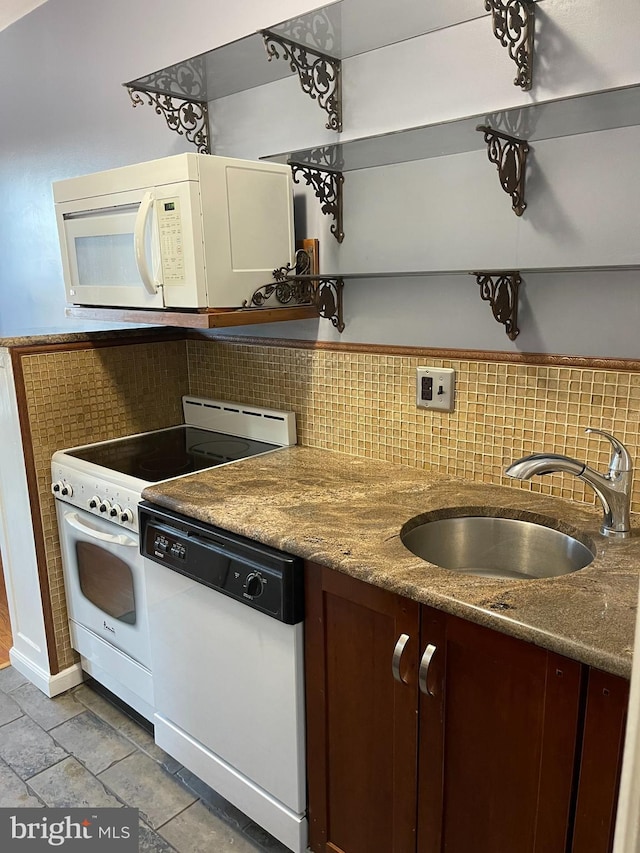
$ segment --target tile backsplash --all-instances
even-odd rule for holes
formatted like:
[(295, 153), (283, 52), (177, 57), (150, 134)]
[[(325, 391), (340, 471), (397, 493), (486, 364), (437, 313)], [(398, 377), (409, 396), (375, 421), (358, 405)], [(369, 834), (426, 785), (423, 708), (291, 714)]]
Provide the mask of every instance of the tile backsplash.
[[(187, 342), (191, 393), (296, 411), (300, 444), (432, 470), (471, 480), (527, 488), (573, 500), (594, 503), (593, 491), (578, 479), (567, 475), (547, 475), (522, 484), (504, 476), (504, 468), (522, 455), (543, 451), (566, 454), (605, 471), (611, 454), (608, 441), (585, 433), (587, 425), (615, 434), (637, 459), (640, 442), (640, 373), (632, 370), (613, 370), (569, 365), (395, 355), (377, 351), (348, 352), (308, 348), (191, 340)], [(415, 367), (425, 364), (456, 369), (455, 410), (451, 413), (434, 412), (415, 407)], [(640, 512), (640, 478), (634, 490), (632, 510)]]

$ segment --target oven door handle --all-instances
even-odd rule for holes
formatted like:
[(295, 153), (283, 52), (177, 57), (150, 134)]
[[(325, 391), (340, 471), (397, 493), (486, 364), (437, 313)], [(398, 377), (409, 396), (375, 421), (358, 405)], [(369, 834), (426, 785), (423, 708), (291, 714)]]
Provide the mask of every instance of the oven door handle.
[(64, 521), (77, 530), (93, 538), (110, 543), (115, 544), (133, 547), (138, 547), (138, 541), (131, 538), (123, 534), (119, 535), (104, 533), (84, 523), (80, 518), (77, 513), (71, 512), (64, 512)]

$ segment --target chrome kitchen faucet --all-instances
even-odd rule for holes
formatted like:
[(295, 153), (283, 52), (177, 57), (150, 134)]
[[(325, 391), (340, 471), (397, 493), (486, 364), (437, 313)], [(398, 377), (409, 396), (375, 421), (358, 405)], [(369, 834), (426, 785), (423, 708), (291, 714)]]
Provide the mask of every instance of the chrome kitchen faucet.
[(587, 428), (585, 432), (602, 435), (611, 442), (613, 450), (607, 473), (603, 475), (592, 469), (585, 464), (566, 456), (558, 454), (535, 454), (524, 457), (510, 465), (505, 472), (508, 476), (523, 480), (529, 480), (532, 476), (553, 473), (570, 473), (585, 481), (593, 488), (601, 503), (603, 511), (603, 520), (600, 532), (607, 536), (625, 538), (630, 536), (630, 503), (633, 468), (631, 458), (625, 446), (616, 438), (610, 434), (599, 429)]

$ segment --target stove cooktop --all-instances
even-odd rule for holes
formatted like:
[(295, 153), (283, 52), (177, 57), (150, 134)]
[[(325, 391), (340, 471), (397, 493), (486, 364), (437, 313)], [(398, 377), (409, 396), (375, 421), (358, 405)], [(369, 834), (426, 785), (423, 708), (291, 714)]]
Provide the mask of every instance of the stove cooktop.
[(295, 445), (297, 440), (295, 413), (236, 403), (189, 396), (182, 397), (184, 424), (57, 451), (52, 456), (52, 491), (60, 508), (63, 503), (74, 506), (84, 514), (97, 516), (137, 532), (137, 506), (144, 488), (148, 485), (235, 462)]
[(186, 425), (171, 428), (65, 451), (66, 455), (127, 475), (152, 483), (224, 464), (276, 449), (279, 445)]

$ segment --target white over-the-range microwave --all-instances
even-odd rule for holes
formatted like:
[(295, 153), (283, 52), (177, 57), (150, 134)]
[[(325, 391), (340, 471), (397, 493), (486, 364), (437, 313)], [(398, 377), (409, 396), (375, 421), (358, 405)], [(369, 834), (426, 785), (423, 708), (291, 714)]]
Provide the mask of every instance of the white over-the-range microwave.
[(288, 166), (194, 153), (187, 153), (56, 182), (53, 191), (60, 239), (67, 302), (73, 305), (163, 309), (236, 308), (249, 299), (257, 288), (272, 281), (272, 271), (294, 261), (293, 201), (291, 172)]

